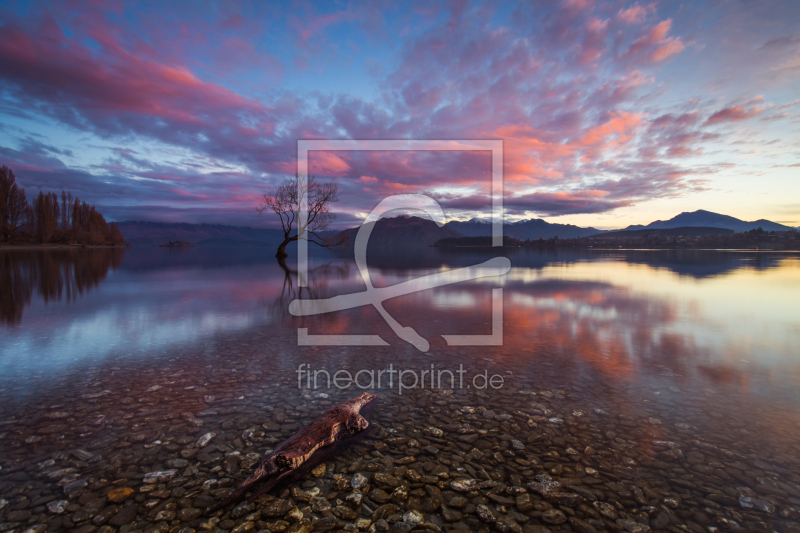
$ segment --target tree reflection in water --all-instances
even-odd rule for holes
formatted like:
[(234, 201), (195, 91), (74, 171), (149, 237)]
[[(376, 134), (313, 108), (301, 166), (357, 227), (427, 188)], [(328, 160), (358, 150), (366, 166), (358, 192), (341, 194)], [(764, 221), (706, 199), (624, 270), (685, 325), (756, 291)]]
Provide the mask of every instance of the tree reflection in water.
[(24, 308), (30, 305), (35, 293), (46, 302), (61, 301), (73, 302), (84, 293), (97, 287), (107, 276), (109, 269), (117, 270), (122, 262), (126, 248), (109, 248), (107, 249), (67, 250), (17, 250), (0, 252), (0, 322), (11, 325), (19, 324), (22, 319)]
[(342, 281), (348, 279), (350, 270), (348, 262), (327, 263), (308, 269), (306, 287), (299, 286), (297, 269), (288, 266), (283, 258), (278, 258), (278, 263), (284, 273), (283, 284), (279, 296), (275, 298), (269, 307), (271, 315), (286, 319), (293, 318), (289, 311), (289, 304), (296, 299), (317, 299), (331, 297), (329, 281)]

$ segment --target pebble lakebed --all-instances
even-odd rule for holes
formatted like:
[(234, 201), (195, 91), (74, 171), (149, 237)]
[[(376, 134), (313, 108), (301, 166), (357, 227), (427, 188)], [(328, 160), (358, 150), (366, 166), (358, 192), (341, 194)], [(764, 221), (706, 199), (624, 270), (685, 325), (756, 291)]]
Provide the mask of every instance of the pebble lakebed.
[[(8, 385), (0, 395), (0, 531), (70, 531), (85, 533), (180, 531), (284, 532), (337, 531), (401, 532), (420, 531), (578, 532), (715, 531), (800, 531), (800, 449), (797, 420), (777, 410), (761, 410), (746, 401), (708, 389), (683, 390), (675, 386), (650, 391), (643, 383), (625, 384), (573, 375), (547, 363), (534, 375), (508, 364), (502, 366), (508, 382), (500, 390), (432, 390), (380, 391), (370, 435), (293, 485), (284, 486), (250, 504), (245, 501), (207, 516), (203, 513), (247, 477), (262, 457), (324, 410), (362, 392), (300, 389), (289, 366), (280, 371), (263, 358), (264, 350), (222, 342), (200, 358), (185, 353), (133, 367), (120, 360), (68, 372), (33, 396)], [(396, 356), (391, 351), (336, 350), (341, 368), (368, 357), (374, 368)], [(298, 349), (286, 338), (286, 353)]]

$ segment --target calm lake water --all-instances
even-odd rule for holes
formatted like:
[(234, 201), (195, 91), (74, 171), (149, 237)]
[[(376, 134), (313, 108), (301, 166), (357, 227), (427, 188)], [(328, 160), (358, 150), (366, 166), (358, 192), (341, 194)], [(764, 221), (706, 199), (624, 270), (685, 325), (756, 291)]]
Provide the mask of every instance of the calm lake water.
[[(411, 327), (431, 344), (426, 354), (397, 337), (372, 306), (305, 318), (291, 317), (287, 305), (298, 296), (323, 298), (365, 290), (357, 265), (345, 257), (313, 256), (308, 289), (299, 290), (292, 263), (282, 269), (266, 249), (0, 251), (0, 530), (163, 531), (195, 530), (254, 531), (368, 530), (605, 531), (800, 531), (800, 255), (789, 253), (718, 251), (505, 251), (513, 266), (507, 275), (448, 285), (387, 300), (384, 308), (402, 325)], [(201, 512), (246, 478), (261, 457), (327, 408), (362, 392), (359, 388), (328, 388), (323, 373), (377, 371), (390, 367), (406, 372), (404, 389), (382, 383), (371, 435), (305, 479), (273, 491), (261, 500), (205, 516)], [(385, 287), (485, 261), (495, 252), (419, 249), (370, 258), (370, 273), (375, 286)], [(503, 344), (499, 346), (448, 346), (441, 335), (490, 334), (493, 288), (503, 288)], [(298, 346), (298, 327), (313, 335), (379, 335), (387, 346)], [(320, 389), (298, 388), (298, 368), (318, 370)], [(431, 369), (445, 377), (438, 383), (412, 382)], [(499, 388), (485, 387), (483, 375), (503, 377)]]

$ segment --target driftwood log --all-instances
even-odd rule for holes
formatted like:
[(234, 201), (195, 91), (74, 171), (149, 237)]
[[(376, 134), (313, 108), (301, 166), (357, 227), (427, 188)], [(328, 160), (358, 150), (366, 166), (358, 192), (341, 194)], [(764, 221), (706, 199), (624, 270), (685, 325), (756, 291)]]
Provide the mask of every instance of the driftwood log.
[(289, 482), (299, 479), (320, 463), (331, 458), (347, 446), (363, 438), (371, 427), (369, 420), (377, 396), (369, 393), (363, 393), (357, 397), (332, 408), (316, 419), (302, 428), (276, 448), (258, 464), (254, 472), (220, 503), (208, 509), (207, 513), (212, 513), (240, 499), (250, 490), (255, 489), (249, 498), (251, 502), (283, 481)]

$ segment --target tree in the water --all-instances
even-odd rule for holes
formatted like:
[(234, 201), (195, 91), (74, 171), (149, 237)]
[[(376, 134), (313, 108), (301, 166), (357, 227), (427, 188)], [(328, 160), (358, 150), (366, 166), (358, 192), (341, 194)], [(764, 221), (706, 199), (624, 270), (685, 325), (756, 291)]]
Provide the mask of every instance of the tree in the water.
[[(298, 175), (293, 178), (288, 178), (265, 194), (258, 212), (271, 211), (279, 216), (284, 236), (283, 242), (279, 245), (276, 256), (280, 261), (287, 257), (286, 247), (289, 243), (302, 239), (322, 247), (329, 248), (345, 244), (346, 239), (345, 234), (333, 235), (322, 234), (335, 218), (335, 214), (330, 211), (330, 204), (339, 201), (340, 193), (336, 182), (318, 183), (313, 176), (303, 177)], [(300, 220), (299, 206), (304, 197), (307, 203), (307, 215), (304, 221)]]

